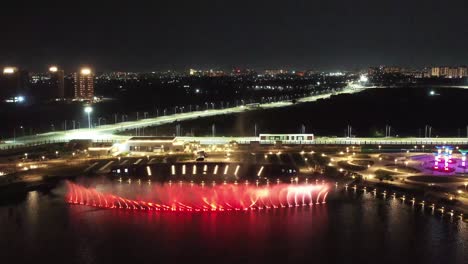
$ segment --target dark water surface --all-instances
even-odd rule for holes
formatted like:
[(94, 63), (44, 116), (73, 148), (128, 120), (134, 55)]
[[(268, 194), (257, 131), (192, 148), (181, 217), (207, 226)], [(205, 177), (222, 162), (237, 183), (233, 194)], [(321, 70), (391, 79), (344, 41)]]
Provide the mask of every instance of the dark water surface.
[(58, 187), (47, 194), (34, 190), (21, 199), (3, 199), (0, 204), (0, 258), (3, 263), (207, 263), (467, 263), (468, 237), (467, 224), (447, 216), (433, 215), (427, 210), (402, 204), (401, 200), (376, 198), (371, 194), (354, 193), (350, 191), (331, 191), (327, 204), (310, 207), (287, 208), (265, 211), (200, 213), (154, 213), (103, 209), (65, 204), (65, 187)]

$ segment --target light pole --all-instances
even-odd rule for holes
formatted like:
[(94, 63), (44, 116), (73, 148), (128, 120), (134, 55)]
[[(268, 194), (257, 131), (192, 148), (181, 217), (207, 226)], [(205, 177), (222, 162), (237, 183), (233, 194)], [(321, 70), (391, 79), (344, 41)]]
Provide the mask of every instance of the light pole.
[(88, 117), (89, 130), (90, 128), (91, 130), (91, 119), (90, 115), (93, 110), (92, 107), (88, 106), (87, 105), (84, 109), (85, 113), (87, 113)]
[(101, 120), (104, 121), (105, 124), (107, 124), (107, 122), (106, 118), (100, 117), (98, 119), (98, 126), (101, 126)]

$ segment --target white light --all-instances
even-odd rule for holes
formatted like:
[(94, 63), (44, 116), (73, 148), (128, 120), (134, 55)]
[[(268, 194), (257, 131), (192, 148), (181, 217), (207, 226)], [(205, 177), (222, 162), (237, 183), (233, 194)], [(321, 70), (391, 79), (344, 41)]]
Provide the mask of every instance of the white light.
[(237, 165), (235, 170), (234, 175), (237, 176), (238, 170), (239, 172), (240, 165)]
[(361, 81), (359, 82), (367, 82), (368, 81), (368, 77), (365, 75), (361, 75), (359, 80)]
[(91, 113), (93, 111), (92, 107), (88, 106), (84, 108), (84, 111), (87, 113)]
[(24, 96), (20, 96), (16, 97), (16, 100), (15, 101), (22, 103), (20, 102), (24, 102), (25, 99)]
[(55, 66), (51, 66), (49, 69), (50, 72), (57, 72), (58, 70), (59, 69)]
[(264, 168), (264, 166), (261, 166), (260, 170), (258, 171), (257, 176), (260, 177), (262, 172)]
[(5, 67), (3, 71), (4, 74), (13, 74), (16, 70), (16, 68), (12, 67)]
[(435, 95), (435, 92), (434, 91), (430, 91), (430, 95)]
[(85, 68), (81, 69), (81, 74), (83, 75), (87, 75), (91, 74), (91, 70), (88, 68)]

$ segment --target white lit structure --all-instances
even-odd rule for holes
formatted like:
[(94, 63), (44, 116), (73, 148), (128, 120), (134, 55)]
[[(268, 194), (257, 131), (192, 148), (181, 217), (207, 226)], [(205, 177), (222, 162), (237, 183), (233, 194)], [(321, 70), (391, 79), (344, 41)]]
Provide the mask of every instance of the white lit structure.
[(173, 151), (178, 152), (184, 150), (185, 140), (177, 140), (176, 137), (155, 136), (153, 137), (133, 137), (124, 142), (119, 144), (118, 148), (117, 148), (119, 152), (146, 153), (165, 152)]
[(88, 106), (87, 105), (84, 109), (85, 113), (87, 113), (88, 117), (89, 130), (90, 128), (91, 130), (91, 119), (90, 115), (93, 110), (92, 107)]
[(301, 143), (305, 144), (314, 142), (314, 135), (312, 134), (261, 134), (260, 133), (259, 138), (260, 143), (274, 143), (280, 141), (284, 143), (295, 143), (293, 144)]

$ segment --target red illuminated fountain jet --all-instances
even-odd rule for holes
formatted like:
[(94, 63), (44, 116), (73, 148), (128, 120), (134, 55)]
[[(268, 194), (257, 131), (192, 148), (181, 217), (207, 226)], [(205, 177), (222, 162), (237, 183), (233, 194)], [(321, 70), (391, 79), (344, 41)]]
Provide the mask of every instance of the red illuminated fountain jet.
[(136, 210), (147, 211), (184, 211), (191, 212), (224, 211), (257, 210), (301, 206), (310, 206), (314, 204), (321, 204), (325, 203), (328, 193), (328, 186), (325, 184), (278, 184), (259, 186), (254, 186), (245, 184), (226, 184), (209, 187), (197, 185), (157, 185), (152, 188), (147, 198), (141, 199), (131, 199), (108, 193), (100, 192), (93, 188), (87, 188), (71, 182), (67, 182), (68, 188), (67, 203), (74, 204), (105, 208)]

